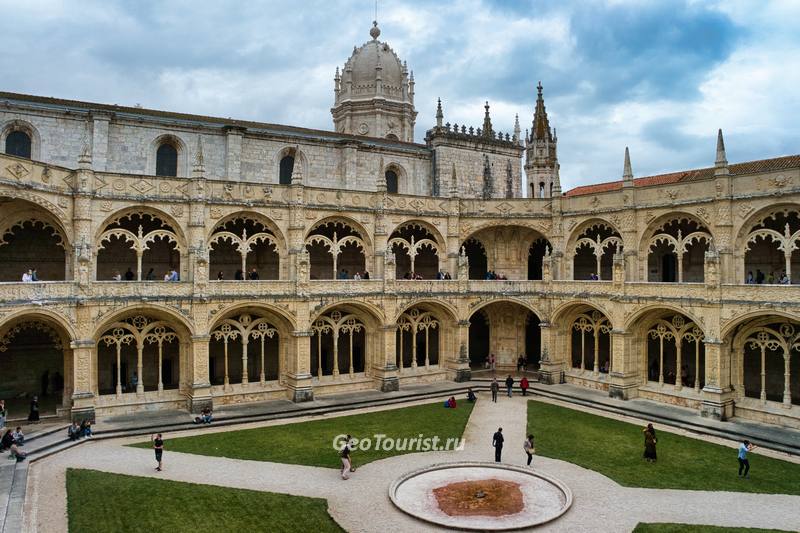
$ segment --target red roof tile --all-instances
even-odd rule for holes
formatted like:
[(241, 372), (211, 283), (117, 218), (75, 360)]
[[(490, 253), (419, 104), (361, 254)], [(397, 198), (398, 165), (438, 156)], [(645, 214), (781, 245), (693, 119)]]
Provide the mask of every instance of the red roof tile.
[[(729, 165), (729, 171), (731, 175), (741, 175), (800, 167), (800, 154), (781, 157), (733, 164)], [(634, 179), (634, 186), (639, 187), (705, 179), (714, 177), (714, 167), (689, 170), (638, 178)], [(595, 194), (622, 189), (623, 181), (614, 181), (576, 187), (568, 191), (564, 195), (569, 197)]]

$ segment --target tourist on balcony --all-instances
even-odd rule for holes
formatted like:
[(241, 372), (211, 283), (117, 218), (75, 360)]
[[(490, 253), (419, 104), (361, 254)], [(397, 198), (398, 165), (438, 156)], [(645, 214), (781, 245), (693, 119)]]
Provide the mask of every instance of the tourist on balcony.
[(476, 396), (470, 387), (467, 392), (467, 401), (471, 402), (472, 403), (476, 401)]
[(370, 278), (369, 272), (365, 270), (362, 275), (362, 279), (367, 280), (371, 279)]
[(493, 436), (492, 444), (495, 449), (495, 462), (501, 462), (501, 457), (504, 439), (502, 432), (502, 428), (501, 426)]
[(219, 271), (217, 275), (217, 280), (223, 280), (224, 278), (223, 272), (221, 271)]
[(683, 365), (681, 369), (680, 377), (681, 381), (682, 386), (687, 386), (690, 384), (689, 377), (688, 365)]
[(527, 456), (527, 466), (531, 466), (532, 459), (535, 452), (534, 440), (534, 436), (531, 434), (529, 434), (526, 439), (523, 445), (524, 450)]
[(244, 277), (243, 272), (241, 269), (237, 269), (235, 273), (234, 279), (238, 281), (240, 280), (244, 280)]
[(361, 274), (358, 272), (356, 272), (353, 276), (353, 280), (361, 280)]
[(131, 378), (131, 390), (135, 392), (137, 388), (138, 384), (138, 377), (136, 372), (134, 372)]
[(148, 281), (153, 281), (155, 278), (154, 268), (152, 266), (148, 271), (145, 277), (145, 280)]
[(656, 462), (657, 458), (656, 447), (657, 442), (656, 433), (651, 422), (643, 431), (644, 435), (644, 458), (649, 462)]
[(130, 267), (126, 270), (126, 271), (124, 275), (126, 281), (133, 281), (133, 280), (135, 276)]
[(492, 398), (492, 402), (496, 403), (499, 390), (499, 385), (496, 378), (493, 378), (490, 387)]
[(338, 279), (343, 280), (347, 280), (349, 277), (348, 271), (346, 269), (342, 269), (338, 276)]
[(445, 276), (444, 279), (447, 280), (452, 280), (452, 278), (449, 272), (445, 272)]
[(168, 271), (164, 274), (163, 281), (167, 282), (171, 281), (171, 271)]
[(436, 276), (436, 280), (442, 280), (444, 279), (444, 275), (442, 270), (438, 270)]
[(507, 388), (507, 393), (508, 397), (512, 397), (512, 392), (514, 381), (514, 380), (510, 374), (509, 374), (505, 381), (505, 384)]
[(40, 418), (39, 411), (39, 405), (37, 396), (33, 396), (33, 398), (30, 404), (30, 408), (28, 417), (28, 421), (38, 423)]
[(765, 276), (763, 272), (759, 269), (757, 269), (756, 276), (756, 284), (763, 284), (765, 280)]
[(112, 277), (112, 280), (115, 281), (120, 281), (122, 280), (122, 276), (118, 270), (117, 270)]
[(755, 282), (754, 278), (753, 273), (752, 271), (749, 271), (746, 277), (746, 279), (745, 283), (748, 284), (754, 284)]
[(779, 279), (779, 283), (782, 284), (790, 284), (790, 281), (788, 277), (784, 271), (782, 271)]
[(249, 279), (252, 280), (259, 280), (260, 278), (256, 268), (252, 268), (249, 274)]
[(29, 283), (33, 281), (32, 275), (32, 271), (30, 268), (27, 272), (23, 273), (22, 278), (22, 282), (27, 283)]
[(178, 282), (179, 280), (179, 275), (177, 271), (174, 267), (170, 267), (170, 281)]
[(31, 281), (33, 282), (37, 282), (41, 280), (39, 279), (37, 269), (33, 268), (31, 272)]
[(520, 387), (522, 391), (522, 395), (525, 396), (527, 395), (527, 391), (529, 387), (529, 382), (526, 376), (523, 376), (523, 377), (520, 382)]

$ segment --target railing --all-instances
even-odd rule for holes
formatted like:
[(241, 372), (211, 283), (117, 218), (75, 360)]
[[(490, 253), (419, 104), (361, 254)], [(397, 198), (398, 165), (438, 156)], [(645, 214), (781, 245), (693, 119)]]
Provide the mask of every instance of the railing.
[[(366, 280), (313, 280), (302, 286), (299, 291), (297, 282), (290, 280), (236, 280), (211, 281), (200, 288), (190, 281), (173, 282), (153, 281), (94, 281), (82, 286), (75, 281), (19, 282), (0, 282), (0, 303), (8, 305), (28, 303), (44, 305), (51, 301), (77, 299), (151, 298), (234, 297), (262, 297), (333, 296), (356, 297), (384, 293), (388, 294), (447, 297), (455, 295), (536, 296), (550, 294), (556, 297), (633, 297), (659, 300), (676, 298), (707, 299), (713, 294), (704, 283), (627, 282), (621, 287), (609, 281), (557, 280), (546, 282), (538, 280), (395, 280), (370, 279)], [(723, 284), (718, 297), (725, 301), (789, 304), (796, 298), (800, 305), (800, 285), (777, 285)]]

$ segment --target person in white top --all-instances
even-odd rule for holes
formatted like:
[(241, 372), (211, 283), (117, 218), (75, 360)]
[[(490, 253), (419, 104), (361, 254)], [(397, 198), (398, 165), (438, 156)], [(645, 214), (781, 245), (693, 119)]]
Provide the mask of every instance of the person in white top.
[(27, 272), (22, 275), (22, 282), (32, 282), (33, 280), (33, 275), (32, 270), (29, 269)]

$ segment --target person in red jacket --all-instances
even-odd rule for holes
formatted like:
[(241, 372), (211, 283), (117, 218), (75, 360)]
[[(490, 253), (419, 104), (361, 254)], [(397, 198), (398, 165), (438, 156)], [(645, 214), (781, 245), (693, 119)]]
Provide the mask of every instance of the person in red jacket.
[(522, 391), (523, 396), (526, 396), (528, 387), (529, 387), (529, 383), (527, 377), (523, 377), (520, 382), (520, 387)]

